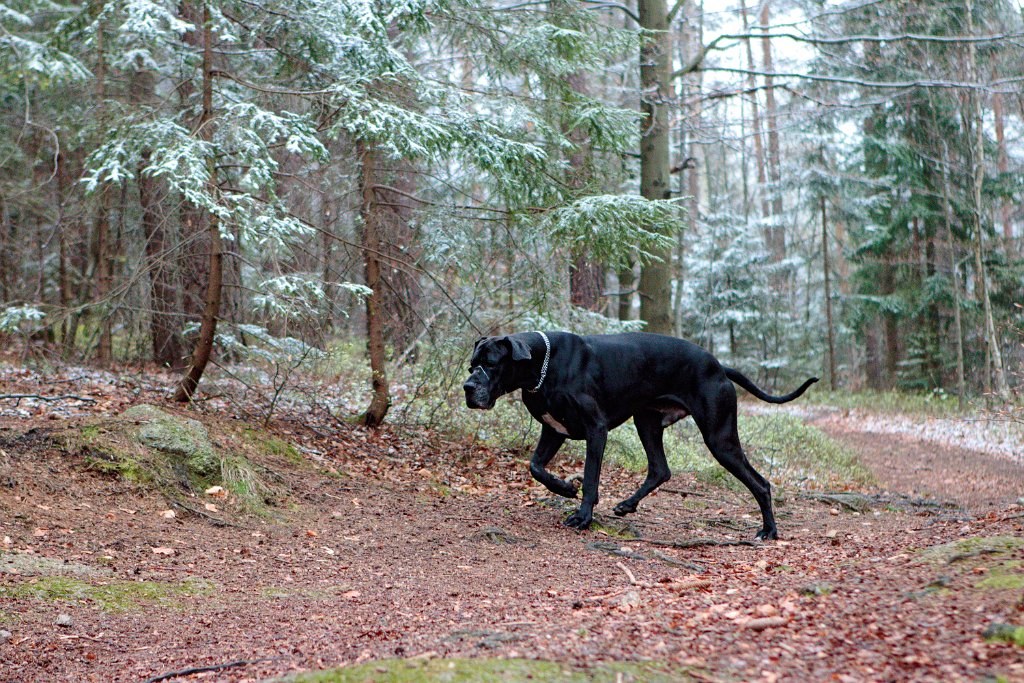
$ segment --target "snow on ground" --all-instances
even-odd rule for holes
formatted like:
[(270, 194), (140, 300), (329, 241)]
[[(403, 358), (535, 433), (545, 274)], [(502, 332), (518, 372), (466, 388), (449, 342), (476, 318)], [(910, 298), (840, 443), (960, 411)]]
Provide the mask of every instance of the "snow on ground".
[(982, 415), (959, 417), (937, 417), (921, 415), (875, 413), (870, 411), (815, 405), (810, 406), (790, 405), (774, 407), (749, 402), (745, 402), (741, 410), (763, 414), (782, 409), (790, 414), (812, 422), (830, 424), (846, 430), (882, 434), (904, 435), (912, 438), (1008, 458), (1024, 465), (1024, 424)]

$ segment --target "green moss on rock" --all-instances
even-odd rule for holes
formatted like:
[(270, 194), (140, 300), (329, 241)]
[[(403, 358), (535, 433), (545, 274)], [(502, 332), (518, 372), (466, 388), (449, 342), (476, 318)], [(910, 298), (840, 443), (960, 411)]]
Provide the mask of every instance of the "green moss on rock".
[(175, 415), (148, 404), (142, 404), (127, 409), (121, 416), (127, 420), (137, 421), (139, 425), (134, 435), (135, 439), (142, 445), (161, 452), (184, 459), (188, 468), (201, 476), (208, 477), (217, 473), (220, 466), (220, 459), (217, 455), (205, 426), (197, 420)]

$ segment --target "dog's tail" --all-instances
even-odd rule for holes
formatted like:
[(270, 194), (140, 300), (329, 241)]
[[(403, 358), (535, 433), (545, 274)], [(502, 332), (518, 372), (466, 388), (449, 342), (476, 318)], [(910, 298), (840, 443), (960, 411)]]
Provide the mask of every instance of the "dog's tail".
[(747, 377), (735, 369), (723, 366), (724, 371), (729, 379), (740, 386), (753, 395), (763, 401), (778, 404), (789, 402), (801, 396), (807, 389), (811, 385), (820, 379), (816, 377), (813, 377), (804, 382), (799, 388), (792, 392), (783, 396), (774, 396), (766, 393), (758, 387)]

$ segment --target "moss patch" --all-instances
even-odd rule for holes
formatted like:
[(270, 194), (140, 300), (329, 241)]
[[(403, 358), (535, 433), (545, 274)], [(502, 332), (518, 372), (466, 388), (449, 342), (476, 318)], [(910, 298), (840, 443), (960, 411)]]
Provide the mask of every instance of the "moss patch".
[(989, 590), (1010, 590), (1014, 591), (1024, 589), (1024, 572), (1020, 571), (1021, 561), (1008, 561), (996, 565), (990, 568), (990, 575), (975, 584), (977, 588)]
[(109, 569), (98, 567), (25, 553), (15, 552), (0, 552), (0, 574), (6, 573), (21, 576), (50, 575), (102, 576), (111, 574)]
[(49, 602), (61, 601), (93, 605), (107, 611), (131, 611), (150, 607), (155, 605), (165, 607), (178, 607), (177, 598), (192, 595), (201, 595), (211, 592), (210, 585), (203, 581), (194, 580), (176, 584), (163, 582), (137, 581), (87, 582), (74, 577), (49, 576), (0, 587), (0, 597), (16, 599), (31, 599)]
[(271, 455), (280, 457), (293, 464), (302, 464), (304, 460), (301, 454), (295, 446), (281, 439), (262, 431), (246, 427), (242, 432), (243, 437), (250, 445)]
[(961, 539), (945, 544), (929, 547), (922, 551), (922, 559), (929, 562), (950, 564), (960, 561), (978, 557), (1005, 558), (1015, 551), (1024, 547), (1024, 538), (1012, 536), (998, 536), (994, 537), (973, 537)]
[(983, 635), (985, 639), (991, 642), (1003, 642), (1015, 645), (1019, 647), (1024, 647), (1024, 626), (1017, 626), (1006, 624), (993, 624), (986, 629)]
[(333, 670), (307, 673), (281, 680), (299, 683), (416, 683), (424, 682), (459, 683), (481, 682), (508, 683), (527, 682), (542, 683), (547, 681), (575, 683), (592, 682), (648, 682), (655, 683), (690, 680), (685, 671), (654, 663), (604, 663), (591, 668), (581, 668), (559, 663), (524, 659), (436, 659), (432, 660), (386, 660)]

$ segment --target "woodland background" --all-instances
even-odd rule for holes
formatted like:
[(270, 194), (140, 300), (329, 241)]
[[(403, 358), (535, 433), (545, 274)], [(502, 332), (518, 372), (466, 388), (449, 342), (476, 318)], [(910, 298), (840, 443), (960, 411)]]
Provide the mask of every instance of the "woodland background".
[(453, 408), (473, 340), (483, 334), (552, 327), (584, 332), (642, 329), (688, 337), (769, 386), (781, 389), (817, 373), (836, 391), (899, 388), (944, 397), (1010, 399), (1021, 384), (1024, 361), (1023, 175), (1024, 151), (1024, 15), (1011, 2), (763, 0), (762, 4), (651, 0), (265, 0), (5, 1), (0, 13), (0, 333), (23, 360), (160, 366), (177, 371), (176, 399), (200, 399), (204, 370), (241, 386), (272, 412), (279, 401), (323, 402), (319, 387), (342, 384), (354, 393), (343, 405), (372, 426), (395, 404), (424, 423)]

